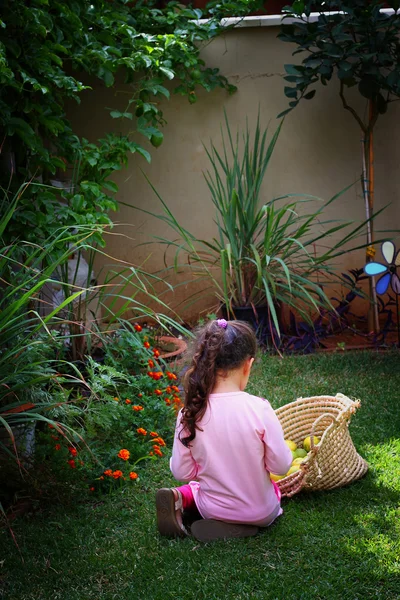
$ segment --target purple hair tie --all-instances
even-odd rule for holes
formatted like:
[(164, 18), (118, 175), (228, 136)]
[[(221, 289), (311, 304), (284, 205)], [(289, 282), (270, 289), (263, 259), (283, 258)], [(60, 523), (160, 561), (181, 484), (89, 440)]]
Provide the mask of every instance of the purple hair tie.
[(225, 329), (227, 328), (228, 322), (224, 319), (217, 319), (216, 324), (217, 322), (218, 327)]

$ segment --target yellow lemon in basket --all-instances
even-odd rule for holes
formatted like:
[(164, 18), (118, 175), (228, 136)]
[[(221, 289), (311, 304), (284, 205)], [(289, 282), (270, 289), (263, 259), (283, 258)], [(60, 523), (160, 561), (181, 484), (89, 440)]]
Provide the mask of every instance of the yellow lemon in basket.
[(297, 448), (297, 447), (296, 443), (291, 440), (285, 440), (285, 442), (289, 448), (292, 452), (296, 450)]
[(295, 452), (295, 458), (305, 458), (307, 456), (307, 452), (306, 450), (302, 448), (298, 448)]
[(270, 479), (275, 482), (276, 482), (284, 478), (285, 476), (286, 475), (280, 476), (282, 475), (278, 475), (271, 473), (270, 474)]
[(299, 471), (300, 469), (299, 465), (292, 465), (286, 475), (287, 476), (288, 476), (294, 473)]
[[(311, 447), (311, 439), (310, 437), (306, 437), (303, 443), (303, 448), (308, 452), (310, 451)], [(314, 445), (317, 445), (319, 442), (320, 441), (318, 437), (315, 436), (313, 437)]]
[(300, 457), (296, 458), (292, 461), (292, 466), (296, 465), (300, 465), (304, 460), (304, 458)]

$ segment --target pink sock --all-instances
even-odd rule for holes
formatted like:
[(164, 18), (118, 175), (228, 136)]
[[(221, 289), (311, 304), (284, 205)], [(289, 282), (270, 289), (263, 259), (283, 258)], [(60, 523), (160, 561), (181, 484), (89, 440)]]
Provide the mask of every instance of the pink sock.
[(194, 508), (196, 507), (192, 490), (190, 485), (188, 484), (175, 488), (181, 493), (182, 497), (182, 502), (183, 508), (184, 510)]

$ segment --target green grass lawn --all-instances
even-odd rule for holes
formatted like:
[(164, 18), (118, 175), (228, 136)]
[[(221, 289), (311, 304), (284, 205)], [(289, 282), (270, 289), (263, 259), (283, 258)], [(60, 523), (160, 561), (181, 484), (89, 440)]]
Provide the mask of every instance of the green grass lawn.
[(52, 507), (13, 522), (24, 563), (5, 529), (0, 532), (0, 597), (9, 600), (129, 600), (244, 599), (275, 600), (368, 600), (374, 598), (393, 600), (400, 599), (400, 359), (399, 353), (381, 354), (371, 352), (280, 358), (264, 357), (257, 365), (249, 391), (267, 397), (275, 408), (299, 396), (342, 393), (362, 399), (362, 406), (351, 423), (352, 436), (359, 451), (369, 461), (370, 471), (364, 479), (348, 487), (329, 492), (302, 494), (284, 502), (284, 515), (268, 530), (254, 538), (202, 545), (191, 539), (174, 541), (160, 538), (155, 528), (154, 494), (157, 487), (173, 485), (166, 459), (153, 466), (134, 488), (127, 488), (107, 498), (84, 500), (79, 504)]

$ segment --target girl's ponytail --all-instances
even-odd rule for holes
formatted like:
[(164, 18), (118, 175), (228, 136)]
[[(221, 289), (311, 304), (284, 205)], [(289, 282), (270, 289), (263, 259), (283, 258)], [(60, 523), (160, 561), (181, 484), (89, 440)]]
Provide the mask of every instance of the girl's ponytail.
[[(194, 439), (198, 428), (197, 423), (203, 417), (208, 405), (208, 398), (215, 386), (217, 371), (221, 370), (226, 372), (241, 366), (246, 359), (255, 356), (257, 343), (254, 332), (248, 324), (238, 321), (229, 322), (222, 328), (217, 321), (212, 321), (199, 331), (191, 365), (186, 374), (185, 381), (185, 405), (182, 412), (180, 441), (187, 447)], [(185, 437), (181, 437), (183, 433), (189, 433)]]

